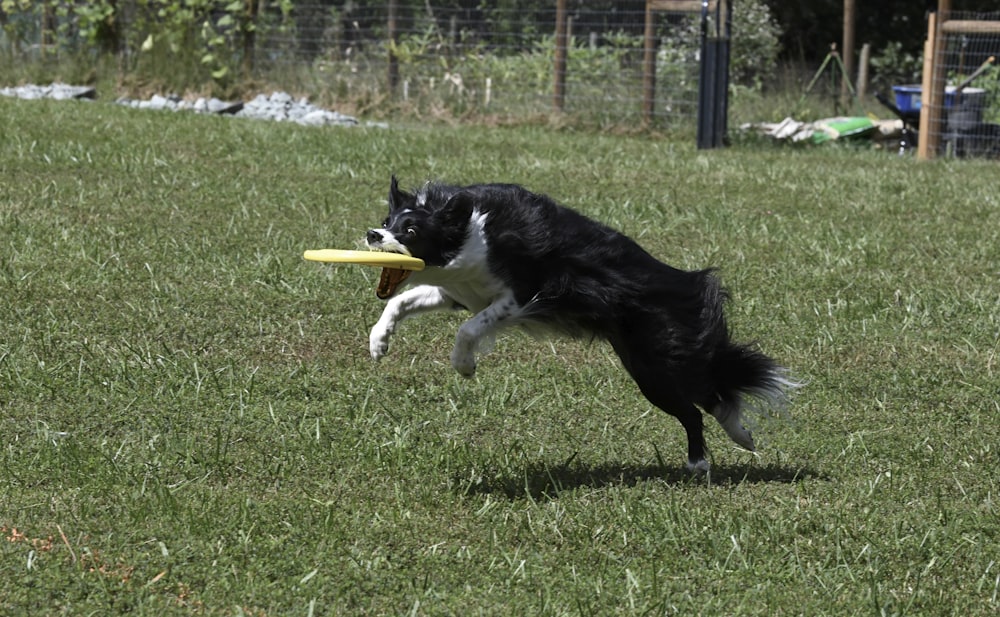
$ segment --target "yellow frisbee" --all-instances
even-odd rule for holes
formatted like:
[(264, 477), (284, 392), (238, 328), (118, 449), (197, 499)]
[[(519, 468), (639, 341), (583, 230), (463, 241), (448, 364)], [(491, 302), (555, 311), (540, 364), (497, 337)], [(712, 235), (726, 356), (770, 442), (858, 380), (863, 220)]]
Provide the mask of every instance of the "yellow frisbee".
[(425, 266), (424, 261), (420, 259), (396, 253), (377, 251), (364, 251), (329, 249), (307, 250), (303, 254), (304, 259), (319, 262), (356, 264), (387, 268), (393, 268), (417, 271), (423, 270)]

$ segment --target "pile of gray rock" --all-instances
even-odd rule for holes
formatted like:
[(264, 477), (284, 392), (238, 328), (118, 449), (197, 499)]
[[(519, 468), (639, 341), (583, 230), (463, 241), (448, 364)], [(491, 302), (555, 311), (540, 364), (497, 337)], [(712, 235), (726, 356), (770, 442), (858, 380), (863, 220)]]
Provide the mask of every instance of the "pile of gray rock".
[(262, 94), (247, 102), (238, 101), (234, 102), (224, 101), (214, 98), (199, 98), (193, 101), (174, 96), (167, 97), (156, 95), (146, 100), (119, 98), (116, 103), (136, 108), (159, 110), (188, 111), (203, 113), (229, 114), (237, 117), (277, 121), (287, 121), (310, 126), (324, 126), (328, 125), (353, 126), (359, 124), (356, 118), (315, 106), (303, 98), (297, 100), (286, 92), (275, 92), (269, 95)]
[[(308, 126), (355, 126), (359, 124), (356, 118), (313, 105), (304, 98), (295, 99), (292, 95), (280, 91), (267, 95), (262, 94), (249, 101), (225, 101), (215, 98), (199, 98), (191, 100), (175, 96), (154, 95), (148, 99), (118, 98), (117, 104), (140, 109), (182, 111), (231, 115), (236, 117), (291, 122)], [(0, 95), (26, 99), (96, 99), (95, 88), (54, 83), (48, 86), (29, 85), (0, 89)]]
[(116, 100), (117, 104), (139, 109), (179, 111), (189, 111), (201, 113), (233, 114), (242, 107), (242, 102), (227, 102), (214, 98), (199, 98), (193, 101), (183, 99), (177, 96), (168, 96), (154, 95), (148, 99), (134, 99), (122, 97)]
[(0, 88), (0, 95), (9, 97), (25, 99), (41, 99), (45, 98), (58, 100), (75, 99), (96, 99), (96, 91), (93, 87), (83, 86), (73, 86), (61, 83), (54, 83), (46, 86), (30, 85)]
[(355, 118), (334, 111), (323, 109), (311, 104), (304, 97), (296, 101), (291, 95), (284, 92), (276, 92), (268, 96), (262, 94), (245, 103), (235, 115), (239, 116), (276, 121), (289, 121), (308, 126), (339, 125), (353, 126), (359, 124)]

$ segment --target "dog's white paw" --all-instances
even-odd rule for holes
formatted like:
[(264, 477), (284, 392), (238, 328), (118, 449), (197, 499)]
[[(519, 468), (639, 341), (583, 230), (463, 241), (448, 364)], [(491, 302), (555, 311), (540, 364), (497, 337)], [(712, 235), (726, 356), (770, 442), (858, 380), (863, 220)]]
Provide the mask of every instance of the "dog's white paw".
[(369, 342), (371, 356), (373, 360), (378, 361), (386, 354), (388, 350), (390, 333), (387, 329), (376, 326), (371, 332)]
[(704, 459), (700, 459), (696, 461), (687, 461), (686, 466), (687, 470), (693, 474), (699, 476), (708, 474), (710, 471), (710, 463)]
[(461, 375), (467, 378), (471, 378), (475, 376), (476, 368), (475, 354), (462, 352), (455, 348), (452, 352), (450, 357), (453, 368)]
[(732, 441), (741, 447), (751, 452), (756, 452), (755, 443), (751, 433), (739, 423), (739, 418), (737, 417), (736, 422), (722, 425)]
[(741, 412), (739, 406), (729, 406), (721, 405), (712, 412), (729, 437), (737, 444), (747, 450), (752, 452), (756, 451), (755, 444), (751, 432), (743, 425)]

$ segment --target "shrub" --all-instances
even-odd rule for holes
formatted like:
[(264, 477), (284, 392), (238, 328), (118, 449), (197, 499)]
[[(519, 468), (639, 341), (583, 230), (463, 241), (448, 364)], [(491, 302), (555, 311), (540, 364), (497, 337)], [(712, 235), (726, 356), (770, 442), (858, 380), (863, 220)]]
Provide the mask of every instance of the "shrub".
[(748, 88), (754, 91), (760, 91), (766, 78), (775, 73), (780, 46), (781, 29), (774, 19), (769, 8), (760, 0), (745, 0), (735, 4), (733, 16), (730, 72), (731, 84)]
[(890, 42), (881, 50), (873, 56), (870, 61), (873, 75), (872, 82), (876, 89), (888, 89), (895, 85), (921, 83), (922, 58), (904, 50), (902, 43), (898, 42)]

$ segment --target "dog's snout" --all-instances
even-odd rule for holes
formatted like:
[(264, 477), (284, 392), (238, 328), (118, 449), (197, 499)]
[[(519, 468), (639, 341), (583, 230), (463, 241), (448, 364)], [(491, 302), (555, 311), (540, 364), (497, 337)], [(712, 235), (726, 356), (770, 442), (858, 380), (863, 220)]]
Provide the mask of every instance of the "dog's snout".
[(378, 243), (382, 241), (382, 235), (380, 230), (374, 229), (370, 229), (367, 233), (366, 240), (369, 244), (373, 244)]

